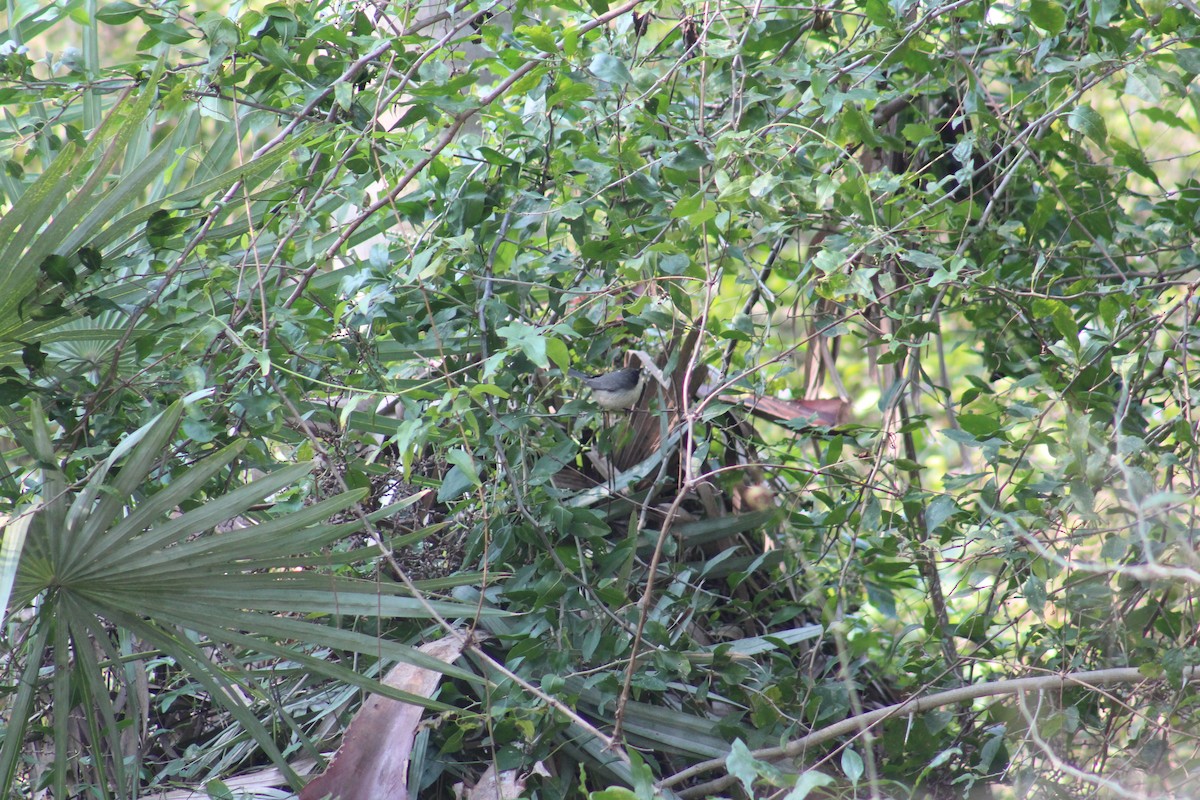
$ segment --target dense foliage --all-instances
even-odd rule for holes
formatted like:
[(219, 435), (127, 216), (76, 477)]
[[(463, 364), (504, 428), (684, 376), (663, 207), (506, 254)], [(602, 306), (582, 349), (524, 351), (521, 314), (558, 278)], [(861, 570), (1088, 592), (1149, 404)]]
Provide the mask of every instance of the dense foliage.
[[(1200, 661), (1197, 428), (1200, 8), (1126, 0), (920, 3), (876, 0), (821, 5), (475, 2), (446, 7), (342, 2), (212, 4), (10, 1), (0, 37), (0, 491), (3, 502), (0, 782), (10, 796), (128, 797), (176, 785), (221, 787), (273, 764), (281, 787), (332, 751), (364, 688), (426, 707), (426, 723), (414, 728), (407, 790), (444, 798), (493, 767), (538, 797), (757, 796), (1163, 796), (1188, 788), (1200, 767), (1192, 735), (1200, 698), (1187, 680)], [(600, 371), (641, 364), (649, 385), (632, 411), (601, 414), (567, 368)], [(435, 698), (378, 681), (395, 662), (442, 673)], [(470, 629), (461, 657), (447, 665), (414, 646)]]

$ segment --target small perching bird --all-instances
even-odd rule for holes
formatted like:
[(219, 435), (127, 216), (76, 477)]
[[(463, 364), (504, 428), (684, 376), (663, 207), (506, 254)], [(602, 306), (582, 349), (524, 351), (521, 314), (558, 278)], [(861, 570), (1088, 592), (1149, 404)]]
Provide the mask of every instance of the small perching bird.
[(641, 367), (628, 367), (593, 377), (587, 375), (573, 368), (568, 371), (571, 376), (580, 380), (591, 389), (593, 398), (598, 406), (606, 410), (622, 410), (629, 409), (638, 401), (645, 383), (645, 376)]

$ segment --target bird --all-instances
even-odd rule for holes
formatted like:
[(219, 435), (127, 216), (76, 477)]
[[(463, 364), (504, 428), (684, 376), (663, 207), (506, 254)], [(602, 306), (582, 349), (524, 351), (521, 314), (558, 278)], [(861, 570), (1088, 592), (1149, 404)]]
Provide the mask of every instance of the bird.
[(573, 368), (569, 370), (569, 375), (580, 380), (592, 390), (593, 399), (602, 409), (609, 410), (630, 409), (640, 397), (645, 381), (645, 376), (641, 367), (629, 367), (593, 377), (585, 374)]

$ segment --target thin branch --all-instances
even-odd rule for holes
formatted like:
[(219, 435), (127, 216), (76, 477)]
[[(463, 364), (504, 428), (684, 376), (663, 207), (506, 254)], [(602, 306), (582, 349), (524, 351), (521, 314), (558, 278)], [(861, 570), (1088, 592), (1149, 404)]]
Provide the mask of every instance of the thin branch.
[[(781, 746), (752, 751), (752, 755), (760, 760), (771, 761), (805, 756), (809, 749), (842, 736), (867, 730), (887, 720), (986, 697), (997, 697), (1027, 692), (1062, 691), (1076, 687), (1095, 690), (1105, 686), (1167, 680), (1166, 677), (1150, 678), (1136, 668), (1115, 668), (1062, 674), (1001, 680), (961, 687), (906, 701), (842, 720)], [(657, 784), (660, 789), (666, 789), (708, 772), (724, 768), (727, 760), (723, 757), (699, 763), (666, 778)], [(678, 792), (684, 798), (703, 797), (723, 790), (737, 782), (735, 776), (727, 776)], [(1184, 681), (1200, 676), (1200, 666), (1188, 666), (1181, 671)]]
[(1020, 692), (1018, 696), (1018, 706), (1028, 725), (1027, 731), (1030, 738), (1054, 768), (1078, 780), (1100, 787), (1121, 797), (1132, 799), (1145, 797), (1140, 793), (1127, 790), (1118, 784), (1102, 777), (1079, 769), (1067, 763), (1060, 758), (1038, 732), (1037, 717), (1027, 708), (1025, 692)]

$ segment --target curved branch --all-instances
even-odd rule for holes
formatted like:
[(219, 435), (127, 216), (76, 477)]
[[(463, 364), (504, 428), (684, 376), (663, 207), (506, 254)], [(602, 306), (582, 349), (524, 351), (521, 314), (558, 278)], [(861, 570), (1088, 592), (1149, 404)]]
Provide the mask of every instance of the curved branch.
[[(983, 697), (1008, 695), (1034, 691), (1064, 690), (1076, 686), (1093, 689), (1108, 685), (1160, 680), (1165, 678), (1149, 678), (1136, 668), (1113, 668), (1109, 669), (1003, 680), (961, 687), (906, 701), (842, 720), (779, 747), (766, 748), (752, 752), (753, 757), (768, 761), (800, 756), (810, 748), (841, 736), (866, 729), (890, 718), (918, 713)], [(725, 767), (726, 759), (722, 757), (700, 763), (659, 781), (658, 788), (668, 788), (704, 773)], [(678, 792), (681, 797), (702, 797), (722, 790), (736, 782), (735, 776), (727, 776)], [(1200, 666), (1189, 666), (1182, 670), (1184, 681), (1200, 676)]]

